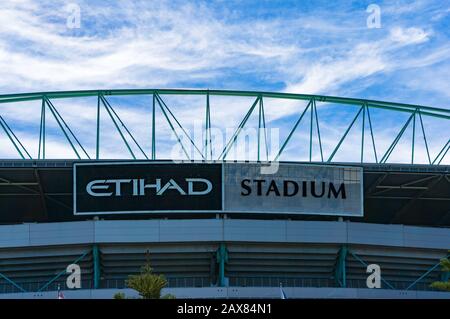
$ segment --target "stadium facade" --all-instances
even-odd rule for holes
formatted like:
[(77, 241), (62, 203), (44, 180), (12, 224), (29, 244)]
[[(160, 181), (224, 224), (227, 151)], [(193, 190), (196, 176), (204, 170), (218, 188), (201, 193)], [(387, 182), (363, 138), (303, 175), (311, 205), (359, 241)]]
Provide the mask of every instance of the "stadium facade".
[[(432, 282), (449, 280), (449, 274), (440, 271), (439, 260), (448, 256), (450, 247), (450, 165), (444, 165), (450, 145), (449, 137), (432, 159), (427, 149), (429, 163), (414, 164), (414, 136), (411, 163), (389, 163), (389, 157), (408, 126), (418, 124), (427, 143), (422, 117), (436, 117), (444, 121), (443, 133), (449, 135), (450, 111), (413, 105), (331, 97), (260, 92), (241, 92), (198, 90), (116, 90), (110, 91), (50, 92), (0, 96), (0, 103), (42, 101), (38, 158), (31, 156), (4, 117), (0, 118), (3, 129), (22, 159), (2, 159), (0, 165), (0, 298), (54, 298), (59, 286), (67, 298), (110, 298), (119, 291), (136, 294), (125, 287), (125, 279), (149, 262), (156, 273), (164, 274), (169, 282), (166, 291), (179, 297), (220, 298), (279, 298), (281, 288), (288, 298), (450, 298), (450, 293), (436, 291), (429, 286)], [(151, 156), (139, 161), (129, 148), (133, 160), (108, 160), (100, 158), (98, 138), (95, 157), (91, 159), (52, 101), (75, 97), (97, 97), (99, 111), (101, 106), (107, 110), (127, 146), (130, 139), (142, 150), (106, 97), (110, 95), (150, 95), (153, 99), (153, 115), (157, 106), (173, 115), (163, 99), (164, 94), (206, 96), (206, 130), (211, 127), (209, 96), (213, 95), (254, 97), (255, 101), (236, 131), (236, 137), (258, 105), (260, 114), (259, 128), (265, 128), (263, 102), (265, 98), (304, 100), (308, 103), (292, 132), (309, 109), (311, 129), (316, 125), (320, 143), (319, 123), (316, 104), (329, 102), (357, 106), (359, 111), (327, 160), (309, 161), (260, 161), (260, 141), (258, 137), (257, 161), (226, 161), (226, 155), (235, 140), (234, 135), (216, 161), (208, 156), (208, 135), (199, 160), (169, 161), (156, 158), (155, 130), (153, 130)], [(357, 162), (333, 162), (333, 158), (358, 116), (369, 122), (371, 107), (409, 114), (409, 118), (383, 156), (378, 159), (371, 125), (370, 130), (376, 158), (375, 163)], [(45, 158), (45, 109), (51, 112), (78, 158), (58, 160)], [(66, 266), (77, 263), (81, 270), (81, 289), (66, 288)], [(381, 287), (369, 289), (367, 266), (373, 264), (380, 266)], [(276, 160), (289, 141), (290, 135), (279, 151)]]

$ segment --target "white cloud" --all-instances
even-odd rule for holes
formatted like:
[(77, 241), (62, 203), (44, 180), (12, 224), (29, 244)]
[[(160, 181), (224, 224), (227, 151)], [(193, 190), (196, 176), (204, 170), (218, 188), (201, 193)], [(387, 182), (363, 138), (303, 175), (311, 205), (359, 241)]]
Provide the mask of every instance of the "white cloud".
[(323, 93), (332, 90), (337, 89), (345, 83), (359, 78), (363, 78), (385, 69), (386, 63), (380, 54), (380, 49), (377, 45), (365, 44), (360, 44), (349, 52), (344, 58), (333, 59), (333, 61), (321, 63), (316, 63), (312, 65), (306, 70), (305, 75), (299, 83), (290, 84), (284, 91), (311, 94)]
[(337, 57), (327, 58), (318, 61), (306, 67), (305, 74), (299, 82), (290, 83), (284, 91), (315, 94), (319, 93), (326, 94), (331, 91), (337, 91), (347, 83), (373, 75), (379, 72), (391, 72), (406, 67), (418, 67), (435, 64), (446, 59), (448, 55), (441, 51), (448, 51), (447, 45), (425, 57), (409, 56), (408, 63), (401, 59), (396, 59), (395, 56), (400, 51), (408, 50), (406, 47), (428, 41), (431, 34), (419, 28), (407, 28), (395, 27), (389, 31), (389, 34), (385, 37), (375, 41), (358, 43)]
[(408, 28), (394, 27), (390, 32), (390, 37), (394, 42), (398, 42), (403, 45), (416, 44), (428, 41), (430, 36), (430, 34), (420, 28), (412, 27)]
[[(277, 59), (292, 55), (296, 51), (294, 47), (280, 44), (266, 36), (258, 36), (257, 30), (244, 28), (240, 25), (227, 25), (223, 22), (210, 17), (211, 13), (205, 8), (197, 10), (190, 5), (185, 5), (178, 8), (159, 7), (160, 11), (148, 9), (139, 12), (137, 21), (133, 19), (133, 26), (120, 28), (107, 35), (83, 36), (73, 37), (64, 33), (64, 24), (55, 25), (45, 20), (45, 16), (40, 15), (40, 8), (36, 6), (9, 6), (4, 4), (5, 8), (0, 11), (0, 20), (6, 25), (0, 32), (0, 66), (9, 76), (8, 81), (0, 81), (0, 86), (7, 87), (15, 86), (25, 88), (29, 87), (62, 88), (84, 88), (93, 86), (114, 87), (126, 85), (141, 86), (160, 84), (164, 85), (168, 83), (149, 76), (154, 71), (170, 72), (169, 82), (180, 77), (175, 72), (180, 72), (189, 78), (189, 72), (210, 71), (219, 68), (237, 66), (249, 57), (264, 60)], [(96, 9), (85, 4), (82, 8), (86, 14), (92, 14)], [(143, 8), (130, 6), (126, 9), (136, 16), (137, 11)], [(24, 51), (18, 46), (9, 44), (24, 41), (27, 47)], [(265, 32), (264, 26), (255, 26)], [(15, 84), (9, 80), (16, 78)]]
[[(249, 17), (245, 19), (236, 19), (233, 13), (222, 11), (212, 4), (160, 2), (156, 3), (120, 1), (110, 7), (81, 0), (82, 27), (79, 31), (66, 28), (67, 12), (63, 9), (66, 2), (22, 1), (3, 1), (0, 5), (0, 70), (0, 91), (6, 92), (76, 89), (202, 86), (213, 88), (278, 90), (290, 92), (338, 95), (344, 90), (350, 94), (359, 84), (358, 93), (373, 86), (382, 85), (387, 89), (392, 89), (392, 83), (380, 83), (376, 76), (397, 73), (404, 76), (400, 84), (406, 88), (408, 99), (416, 93), (418, 87), (430, 94), (440, 107), (448, 107), (447, 72), (436, 68), (448, 68), (449, 45), (444, 33), (430, 22), (402, 21), (400, 15), (412, 12), (411, 6), (382, 6), (382, 14), (398, 17), (389, 24), (383, 15), (383, 28), (379, 30), (365, 29), (365, 21), (352, 11), (297, 13), (289, 16)], [(95, 124), (95, 103), (72, 103), (70, 108), (66, 108), (61, 100), (56, 105), (76, 133), (93, 150), (92, 128)], [(213, 125), (221, 128), (237, 126), (253, 100), (243, 99), (234, 101), (215, 99), (213, 105)], [(149, 110), (124, 103), (117, 111), (145, 148), (149, 150)], [(266, 102), (266, 114), (269, 122), (276, 123), (294, 122), (305, 105), (289, 99)], [(169, 105), (185, 126), (204, 116), (203, 104), (186, 101), (178, 105)], [(39, 112), (31, 113), (24, 119), (22, 110), (15, 109), (6, 114), (18, 126), (39, 123)], [(105, 141), (105, 154), (125, 154), (120, 136), (111, 134), (109, 150)], [(161, 115), (159, 137), (167, 144), (171, 132)], [(31, 144), (37, 140), (30, 137), (31, 131), (21, 130), (20, 135)], [(383, 101), (384, 90), (379, 88), (372, 95)], [(334, 130), (328, 125), (329, 136), (334, 139), (341, 130)], [(421, 2), (413, 8), (427, 8), (427, 2)], [(388, 141), (391, 132), (378, 138)], [(248, 123), (254, 127), (257, 123), (253, 117)], [(56, 124), (49, 123), (49, 127), (57, 128)], [(109, 123), (108, 131), (115, 128)], [(429, 14), (435, 16), (436, 12), (431, 10)], [(284, 132), (291, 127), (281, 127)]]

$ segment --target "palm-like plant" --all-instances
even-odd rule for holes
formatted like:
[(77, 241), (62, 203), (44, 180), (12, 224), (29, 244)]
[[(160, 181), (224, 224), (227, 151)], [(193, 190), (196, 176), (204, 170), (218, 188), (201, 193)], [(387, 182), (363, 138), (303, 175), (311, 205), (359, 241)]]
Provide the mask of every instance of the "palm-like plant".
[(140, 274), (134, 275), (130, 275), (126, 281), (126, 285), (130, 288), (136, 290), (143, 299), (161, 299), (161, 290), (167, 285), (167, 281), (163, 275), (158, 275), (153, 273), (153, 270), (149, 264), (147, 264), (141, 268)]
[[(450, 291), (450, 280), (446, 281), (447, 282), (441, 281), (433, 282), (431, 285), (431, 287), (439, 290), (446, 291)], [(442, 271), (446, 272), (450, 272), (450, 262), (449, 258), (443, 258), (445, 259), (441, 259), (440, 264), (442, 268)]]

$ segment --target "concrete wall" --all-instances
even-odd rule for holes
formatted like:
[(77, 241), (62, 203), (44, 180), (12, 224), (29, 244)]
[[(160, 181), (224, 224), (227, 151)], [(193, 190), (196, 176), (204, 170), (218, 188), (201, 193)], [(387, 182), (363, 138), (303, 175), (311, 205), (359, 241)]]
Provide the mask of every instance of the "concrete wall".
[(100, 243), (204, 242), (261, 242), (284, 243), (342, 243), (400, 247), (439, 249), (450, 249), (450, 228), (421, 227), (397, 225), (389, 225), (343, 222), (305, 221), (215, 219), (204, 219), (202, 220), (154, 220), (126, 221), (93, 221), (12, 225), (6, 225), (0, 226), (0, 248)]
[[(418, 291), (407, 291), (397, 290), (375, 289), (337, 288), (312, 288), (284, 287), (283, 289), (288, 299), (314, 299), (335, 298), (360, 299), (450, 299), (450, 292)], [(222, 299), (231, 298), (258, 298), (281, 299), (280, 287), (239, 287), (217, 288), (212, 287), (210, 288), (181, 288), (163, 289), (162, 294), (170, 293), (174, 295), (179, 299), (203, 298), (212, 299), (218, 298)], [(129, 298), (137, 298), (139, 297), (136, 291), (129, 289), (105, 289), (89, 290), (63, 290), (64, 299), (111, 299), (118, 292), (123, 292)], [(57, 299), (57, 292), (54, 291), (39, 293), (24, 293), (0, 294), (0, 299)]]

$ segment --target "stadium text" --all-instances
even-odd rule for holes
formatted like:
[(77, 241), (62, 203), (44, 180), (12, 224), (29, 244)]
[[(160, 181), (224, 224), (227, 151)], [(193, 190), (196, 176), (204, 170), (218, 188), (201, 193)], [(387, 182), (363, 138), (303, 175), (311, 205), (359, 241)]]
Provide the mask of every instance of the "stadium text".
[[(183, 189), (175, 180), (171, 179), (163, 185), (160, 178), (157, 178), (153, 184), (146, 184), (145, 179), (118, 179), (94, 180), (88, 183), (86, 187), (86, 190), (89, 195), (96, 197), (108, 197), (113, 195), (116, 196), (122, 196), (124, 187), (128, 186), (132, 191), (132, 196), (146, 196), (145, 189), (154, 189), (156, 195), (162, 196), (167, 190), (175, 190), (181, 195), (205, 195), (211, 192), (213, 187), (211, 181), (201, 178), (185, 178), (185, 182), (187, 183), (187, 189)], [(202, 188), (199, 187), (200, 184), (204, 184)]]
[[(257, 196), (267, 196), (271, 195), (289, 197), (299, 194), (301, 184), (301, 196), (306, 197), (310, 196), (317, 198), (321, 198), (325, 196), (328, 198), (339, 198), (346, 199), (346, 189), (344, 183), (340, 183), (337, 188), (333, 182), (325, 183), (326, 182), (317, 183), (314, 181), (302, 181), (299, 183), (292, 180), (284, 180), (282, 184), (273, 180), (268, 181), (261, 179), (252, 180), (248, 179), (244, 179), (241, 183), (242, 190), (241, 195), (248, 196), (253, 192), (252, 186), (256, 186), (256, 192)], [(316, 185), (320, 183), (320, 186)]]

